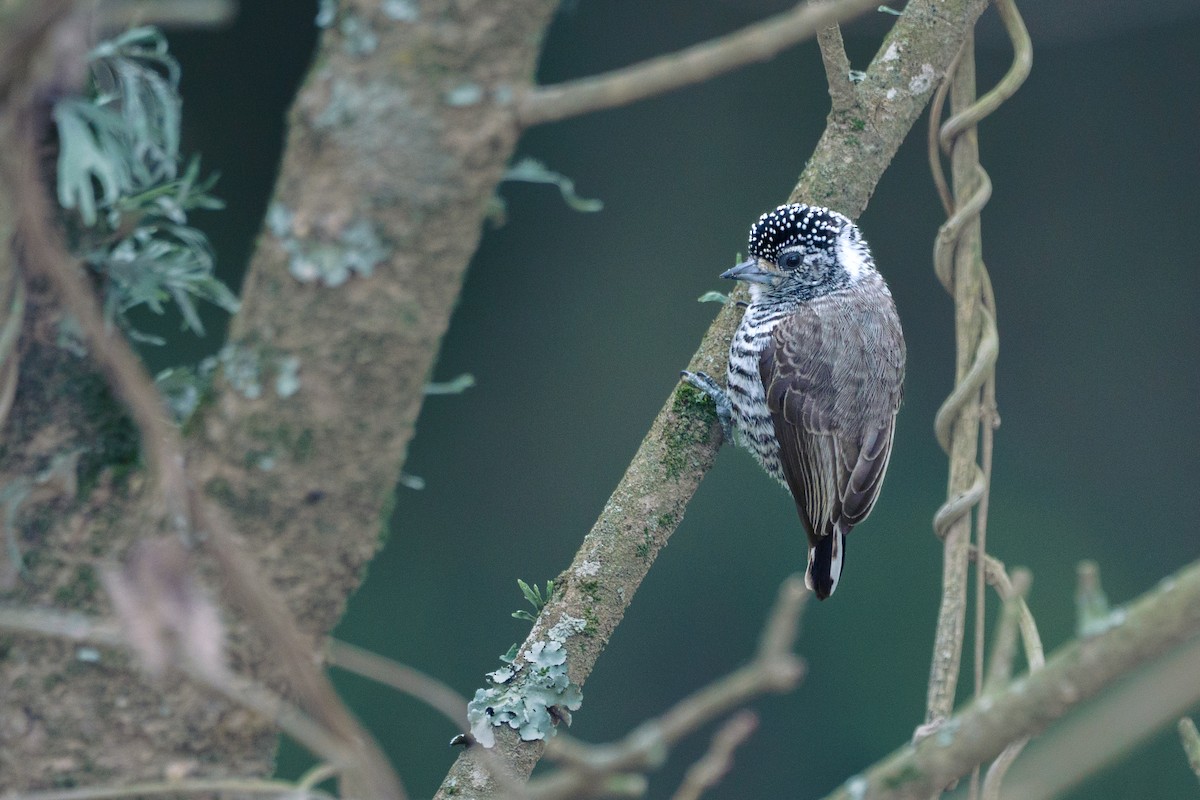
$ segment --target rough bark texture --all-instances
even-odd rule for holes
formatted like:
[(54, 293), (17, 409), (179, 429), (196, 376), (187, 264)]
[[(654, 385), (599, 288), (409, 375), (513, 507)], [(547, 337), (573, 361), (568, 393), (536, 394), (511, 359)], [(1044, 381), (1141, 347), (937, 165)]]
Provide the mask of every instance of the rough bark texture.
[[(422, 2), (418, 20), (393, 20), (373, 2), (339, 3), (339, 21), (355, 21), (326, 31), (313, 68), (295, 104), (275, 200), (281, 211), (259, 241), (230, 337), (238, 357), (257, 371), (257, 398), (248, 381), (224, 381), (189, 432), (191, 475), (226, 506), (266, 577), (282, 590), (305, 629), (317, 635), (332, 626), (379, 544), (391, 498), (437, 349), (480, 234), (486, 205), (510, 158), (518, 133), (510, 106), (513, 89), (531, 82), (541, 37), (556, 4), (550, 0)], [(187, 686), (148, 683), (121, 658), (105, 652), (97, 663), (81, 660), (69, 644), (22, 637), (0, 637), (0, 790), (220, 772), (249, 773), (269, 770), (276, 736), (267, 723)], [(22, 382), (7, 430), (0, 479), (5, 486), (32, 479), (63, 453), (78, 453), (80, 469), (61, 469), (62, 487), (50, 475), (20, 508), (15, 529), (4, 532), (24, 554), (25, 578), (0, 590), (13, 603), (102, 609), (96, 565), (151, 528), (145, 521), (133, 430), (85, 363), (56, 347), (51, 298), (35, 296), (24, 337)], [(297, 280), (293, 273), (329, 262), (371, 267), (337, 287)], [(263, 643), (235, 625), (233, 662), (239, 669), (260, 673)], [(278, 391), (276, 382), (283, 358), (299, 359), (299, 389)]]

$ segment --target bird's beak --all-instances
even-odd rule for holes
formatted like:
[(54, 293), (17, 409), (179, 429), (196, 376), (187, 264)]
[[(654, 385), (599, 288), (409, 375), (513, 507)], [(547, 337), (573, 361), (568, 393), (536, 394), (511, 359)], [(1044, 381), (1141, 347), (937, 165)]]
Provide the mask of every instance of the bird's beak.
[(721, 278), (743, 281), (768, 285), (774, 285), (779, 274), (771, 270), (765, 269), (761, 266), (759, 260), (754, 257), (738, 264), (720, 274)]

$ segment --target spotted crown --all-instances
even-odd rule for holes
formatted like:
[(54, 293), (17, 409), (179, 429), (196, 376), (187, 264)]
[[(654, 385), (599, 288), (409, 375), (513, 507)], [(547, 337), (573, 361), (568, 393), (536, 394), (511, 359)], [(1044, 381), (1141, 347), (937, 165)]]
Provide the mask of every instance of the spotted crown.
[(815, 248), (830, 248), (836, 241), (840, 231), (849, 221), (846, 217), (827, 208), (796, 203), (783, 205), (764, 214), (752, 225), (749, 236), (749, 251), (751, 255), (774, 262), (783, 248), (800, 244), (808, 244)]

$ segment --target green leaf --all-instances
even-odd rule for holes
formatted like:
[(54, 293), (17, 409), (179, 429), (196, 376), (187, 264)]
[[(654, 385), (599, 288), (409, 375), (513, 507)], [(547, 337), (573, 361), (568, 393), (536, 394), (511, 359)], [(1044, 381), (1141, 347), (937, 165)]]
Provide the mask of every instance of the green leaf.
[(467, 389), (475, 385), (475, 380), (472, 374), (464, 373), (449, 381), (443, 382), (430, 382), (425, 385), (424, 390), (424, 395), (438, 395), (461, 394)]

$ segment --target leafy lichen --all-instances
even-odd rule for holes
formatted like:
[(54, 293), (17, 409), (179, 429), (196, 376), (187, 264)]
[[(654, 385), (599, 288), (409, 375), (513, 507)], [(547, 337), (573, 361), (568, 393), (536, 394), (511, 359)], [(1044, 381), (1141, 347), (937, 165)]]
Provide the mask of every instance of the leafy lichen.
[(486, 748), (495, 744), (494, 727), (507, 726), (517, 731), (524, 741), (542, 740), (555, 734), (557, 719), (569, 719), (570, 712), (580, 709), (582, 701), (582, 688), (569, 680), (565, 642), (573, 635), (586, 632), (588, 621), (564, 614), (549, 631), (546, 639), (534, 642), (520, 658), (502, 657), (503, 666), (485, 676), (489, 686), (479, 689), (468, 705), (468, 721), (473, 738)]
[(234, 313), (238, 299), (213, 274), (214, 258), (206, 236), (188, 224), (187, 214), (194, 209), (222, 209), (223, 203), (208, 194), (215, 180), (200, 180), (197, 158), (180, 171), (180, 124), (179, 65), (167, 50), (166, 38), (156, 28), (144, 27), (131, 30), (96, 46), (89, 55), (88, 85), (82, 94), (60, 97), (51, 111), (58, 131), (57, 197), (66, 217), (75, 253), (104, 278), (104, 307), (107, 318), (141, 341), (162, 344), (162, 340), (137, 331), (129, 322), (125, 312), (139, 305), (161, 314), (167, 301), (173, 301), (183, 316), (184, 327), (200, 335), (204, 330), (194, 302), (199, 298)]
[(341, 286), (354, 275), (368, 277), (372, 275), (375, 267), (390, 257), (393, 249), (382, 241), (376, 228), (369, 220), (360, 219), (347, 225), (334, 241), (297, 236), (293, 210), (276, 200), (268, 210), (265, 224), (288, 254), (288, 270), (295, 279), (303, 283), (318, 282), (330, 287)]

